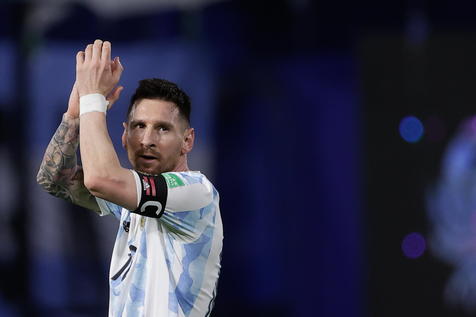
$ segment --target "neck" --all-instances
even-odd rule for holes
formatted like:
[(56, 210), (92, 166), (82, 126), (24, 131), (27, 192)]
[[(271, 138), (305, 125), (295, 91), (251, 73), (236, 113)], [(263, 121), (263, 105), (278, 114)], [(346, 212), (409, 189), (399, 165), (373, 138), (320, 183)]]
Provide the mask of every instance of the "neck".
[(187, 171), (189, 170), (188, 166), (187, 157), (188, 156), (184, 155), (179, 159), (179, 161), (175, 167), (173, 168), (171, 172), (180, 172)]

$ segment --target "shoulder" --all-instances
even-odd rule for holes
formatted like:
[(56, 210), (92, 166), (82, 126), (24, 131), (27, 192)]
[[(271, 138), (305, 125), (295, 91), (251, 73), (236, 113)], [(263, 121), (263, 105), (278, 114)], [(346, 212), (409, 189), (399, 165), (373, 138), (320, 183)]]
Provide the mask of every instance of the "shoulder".
[(218, 194), (213, 185), (203, 173), (196, 171), (188, 171), (184, 172), (170, 172), (161, 174), (166, 180), (168, 192), (167, 206), (169, 210), (174, 211), (196, 210), (204, 207), (211, 203), (218, 198)]
[(169, 190), (175, 188), (186, 187), (201, 188), (203, 193), (203, 191), (218, 195), (218, 193), (211, 181), (203, 174), (199, 171), (186, 171), (184, 172), (168, 172), (162, 174), (166, 181)]
[(162, 173), (167, 183), (168, 187), (172, 187), (171, 188), (180, 186), (196, 184), (211, 184), (207, 177), (199, 171), (185, 171), (181, 172), (168, 172)]

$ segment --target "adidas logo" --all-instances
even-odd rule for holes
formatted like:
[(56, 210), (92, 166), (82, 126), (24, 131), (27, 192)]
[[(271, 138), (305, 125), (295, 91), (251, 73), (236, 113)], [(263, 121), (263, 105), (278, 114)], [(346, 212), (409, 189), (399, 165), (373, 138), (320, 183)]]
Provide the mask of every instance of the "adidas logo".
[(150, 186), (148, 182), (147, 183), (144, 179), (142, 180), (143, 184), (144, 190), (146, 190), (150, 188)]

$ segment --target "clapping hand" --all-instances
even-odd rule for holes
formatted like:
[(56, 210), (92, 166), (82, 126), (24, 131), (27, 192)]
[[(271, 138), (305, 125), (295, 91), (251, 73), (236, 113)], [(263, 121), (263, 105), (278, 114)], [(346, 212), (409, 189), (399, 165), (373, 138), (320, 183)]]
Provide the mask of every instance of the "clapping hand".
[(108, 110), (117, 101), (124, 87), (122, 86), (116, 86), (124, 69), (118, 56), (111, 60), (111, 43), (107, 41), (96, 40), (93, 44), (89, 44), (84, 51), (79, 51), (76, 56), (76, 81), (74, 84), (70, 95), (67, 114), (73, 118), (79, 118), (79, 97), (85, 95), (95, 93), (99, 93), (104, 95), (109, 103)]
[(86, 49), (77, 53), (76, 60), (76, 79), (79, 96), (90, 94), (97, 93), (107, 96), (118, 83), (123, 70), (119, 58), (115, 58), (111, 63), (111, 43), (107, 41), (96, 40), (93, 44), (87, 45)]

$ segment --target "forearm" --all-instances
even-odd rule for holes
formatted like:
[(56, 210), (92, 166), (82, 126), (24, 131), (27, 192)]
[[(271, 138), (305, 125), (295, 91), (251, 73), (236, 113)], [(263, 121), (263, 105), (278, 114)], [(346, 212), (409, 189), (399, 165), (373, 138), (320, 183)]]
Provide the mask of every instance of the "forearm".
[(108, 179), (112, 179), (119, 174), (122, 169), (118, 158), (107, 130), (106, 117), (104, 113), (98, 112), (91, 112), (81, 115), (80, 128), (80, 149), (85, 179), (86, 183), (93, 178)]
[(78, 52), (77, 56), (76, 71), (77, 88), (80, 99), (79, 105), (80, 121), (80, 149), (84, 175), (84, 184), (91, 194), (131, 210), (137, 207), (136, 181), (133, 175), (128, 169), (122, 168), (112, 143), (107, 129), (106, 118), (107, 102), (105, 98), (110, 92), (117, 99), (121, 89), (116, 87), (123, 69), (118, 59), (111, 61), (110, 51), (111, 47), (109, 42), (104, 42), (97, 40), (92, 44), (88, 45), (84, 52)]
[(83, 172), (81, 166), (77, 165), (77, 150), (79, 143), (79, 119), (66, 113), (61, 123), (49, 144), (46, 151), (37, 176), (37, 181), (46, 191), (55, 196), (66, 200), (75, 204), (97, 212), (101, 211), (100, 210), (95, 199), (84, 185)]
[(89, 191), (95, 196), (112, 202), (131, 210), (137, 208), (137, 198), (135, 190), (130, 190), (136, 188), (134, 177), (129, 170), (121, 167), (120, 162), (115, 151), (107, 130), (105, 114), (100, 112), (87, 112), (81, 115), (80, 126), (80, 148), (84, 174), (84, 182)]
[(67, 195), (67, 189), (76, 173), (78, 168), (76, 153), (79, 141), (79, 119), (70, 118), (66, 113), (61, 123), (52, 138), (45, 152), (37, 177), (37, 181), (45, 190), (54, 195), (65, 199)]

